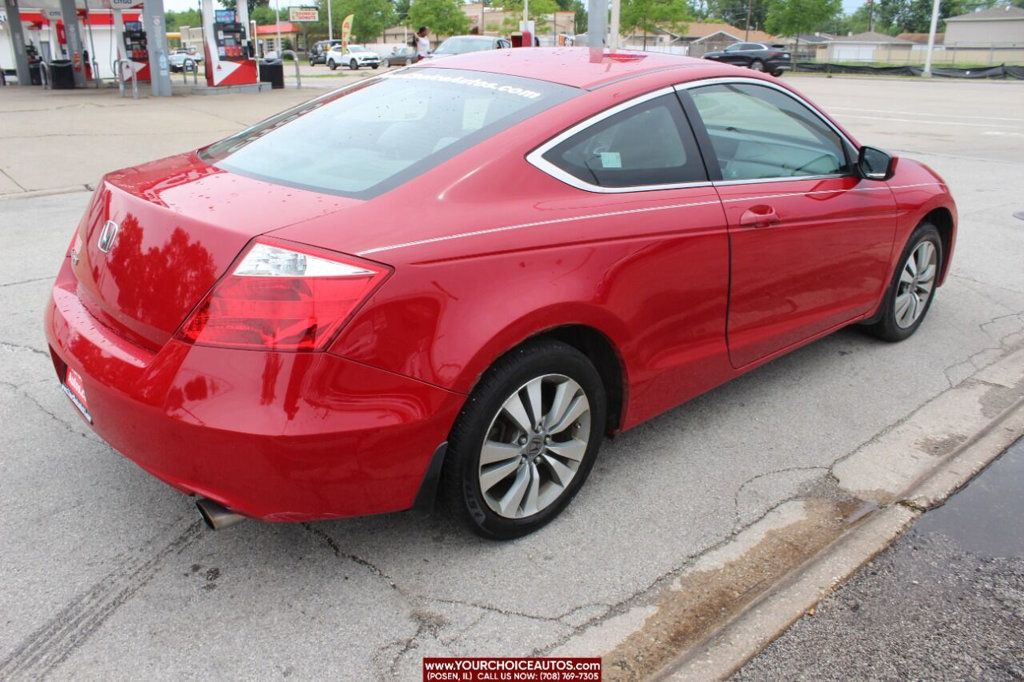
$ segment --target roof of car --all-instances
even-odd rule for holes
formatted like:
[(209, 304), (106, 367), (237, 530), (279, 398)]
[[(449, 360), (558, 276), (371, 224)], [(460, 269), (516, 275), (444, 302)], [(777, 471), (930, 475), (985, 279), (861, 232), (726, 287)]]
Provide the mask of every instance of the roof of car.
[(420, 62), (417, 67), (464, 69), (506, 74), (547, 81), (591, 90), (607, 83), (667, 69), (704, 68), (721, 69), (721, 65), (705, 60), (660, 53), (621, 50), (611, 51), (599, 48), (571, 47), (554, 48), (520, 48), (479, 52), (451, 56), (443, 60)]

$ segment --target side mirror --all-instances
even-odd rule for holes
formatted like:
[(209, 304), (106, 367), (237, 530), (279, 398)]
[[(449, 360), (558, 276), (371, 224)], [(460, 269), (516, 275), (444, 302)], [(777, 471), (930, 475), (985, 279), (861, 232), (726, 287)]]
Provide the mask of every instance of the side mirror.
[(889, 180), (894, 174), (895, 170), (896, 158), (879, 149), (867, 146), (859, 149), (857, 165), (859, 173), (862, 178), (873, 180)]

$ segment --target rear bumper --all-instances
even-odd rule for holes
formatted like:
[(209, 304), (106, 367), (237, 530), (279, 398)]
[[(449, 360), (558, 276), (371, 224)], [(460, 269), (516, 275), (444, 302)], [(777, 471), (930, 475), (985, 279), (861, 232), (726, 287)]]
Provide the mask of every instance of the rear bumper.
[(78, 300), (75, 281), (65, 263), (46, 309), (45, 328), (58, 378), (63, 382), (68, 365), (81, 375), (93, 429), (114, 448), (152, 474), (184, 492), (210, 498), (239, 513), (270, 521), (294, 521), (353, 516), (404, 510), (412, 506), (436, 448), (445, 440), (464, 396), (325, 353), (284, 353), (199, 347), (172, 340), (154, 353), (126, 341), (91, 317)]

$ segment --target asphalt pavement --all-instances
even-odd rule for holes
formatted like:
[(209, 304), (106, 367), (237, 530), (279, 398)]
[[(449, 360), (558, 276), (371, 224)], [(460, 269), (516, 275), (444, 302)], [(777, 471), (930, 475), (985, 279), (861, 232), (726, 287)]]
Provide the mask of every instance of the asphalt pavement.
[(906, 535), (867, 565), (856, 577), (821, 603), (732, 678), (735, 682), (761, 680), (904, 680), (908, 679), (953, 680), (1024, 680), (1024, 526), (1020, 521), (1024, 513), (1024, 440), (1020, 441), (945, 505), (924, 515)]
[(184, 677), (418, 679), (422, 656), (608, 653), (629, 636), (644, 638), (653, 596), (683, 572), (806, 489), (834, 485), (836, 464), (895, 430), (920, 408), (958, 389), (979, 386), (979, 414), (993, 407), (990, 389), (1017, 384), (984, 373), (1024, 346), (1024, 225), (1013, 213), (1023, 209), (1024, 87), (1013, 83), (792, 78), (800, 89), (837, 115), (863, 141), (923, 160), (945, 175), (960, 205), (960, 235), (953, 270), (918, 334), (904, 344), (884, 345), (850, 328), (796, 352), (608, 442), (585, 488), (561, 517), (535, 535), (510, 543), (483, 542), (441, 516), (397, 515), (300, 525), (246, 523), (219, 534), (204, 530), (190, 501), (142, 471), (91, 434), (59, 389), (40, 328), (50, 283), (90, 195), (81, 189), (107, 170), (204, 144), (309, 95), (292, 91), (250, 96), (111, 101), (106, 94), (0, 93), (0, 168), (8, 197), (0, 201), (0, 407), (0, 623), (0, 679), (70, 678), (179, 679)]

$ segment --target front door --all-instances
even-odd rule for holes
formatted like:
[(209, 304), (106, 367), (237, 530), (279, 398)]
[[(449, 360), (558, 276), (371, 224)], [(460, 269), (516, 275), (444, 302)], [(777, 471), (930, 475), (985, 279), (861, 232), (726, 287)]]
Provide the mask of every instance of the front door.
[(724, 205), (730, 237), (731, 275), (727, 329), (730, 361), (739, 368), (837, 327), (870, 311), (879, 299), (885, 283), (896, 223), (895, 202), (886, 183), (862, 179), (854, 173), (851, 147), (831, 125), (802, 102), (781, 89), (746, 79), (688, 88), (692, 112), (704, 124), (705, 146), (711, 146), (709, 164), (717, 165), (715, 185)]

